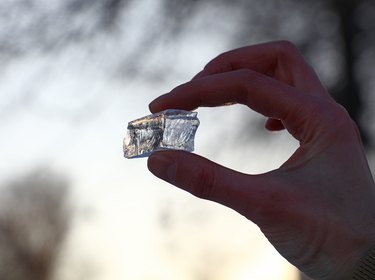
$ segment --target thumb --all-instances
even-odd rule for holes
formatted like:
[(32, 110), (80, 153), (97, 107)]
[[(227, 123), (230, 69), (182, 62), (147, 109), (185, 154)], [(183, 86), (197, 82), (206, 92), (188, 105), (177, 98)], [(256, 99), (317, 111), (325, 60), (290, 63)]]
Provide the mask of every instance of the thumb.
[(153, 153), (148, 160), (148, 168), (154, 175), (200, 198), (211, 200), (227, 206), (248, 217), (249, 208), (257, 208), (256, 204), (260, 202), (258, 194), (264, 192), (257, 192), (258, 186), (257, 187), (258, 176), (247, 175), (224, 167), (197, 155), (181, 151), (164, 151)]

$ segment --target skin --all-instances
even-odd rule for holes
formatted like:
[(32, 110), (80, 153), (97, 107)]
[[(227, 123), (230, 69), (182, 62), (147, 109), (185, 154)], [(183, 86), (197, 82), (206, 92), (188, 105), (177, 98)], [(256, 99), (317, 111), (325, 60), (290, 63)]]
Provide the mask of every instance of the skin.
[(211, 200), (229, 207), (256, 223), (275, 248), (291, 263), (312, 278), (326, 280), (349, 279), (356, 264), (369, 248), (375, 245), (375, 185), (365, 155), (357, 128), (344, 108), (334, 102), (316, 75), (293, 44), (283, 41), (246, 47), (224, 53), (207, 64), (205, 68), (190, 81), (159, 97), (150, 104), (151, 113), (171, 108), (190, 110), (203, 106), (218, 106), (231, 102), (244, 104), (267, 117), (266, 128), (273, 131), (285, 128), (301, 144), (294, 154), (279, 168), (263, 174), (243, 174), (219, 165), (195, 154), (178, 151), (156, 152), (149, 157), (148, 168), (156, 176), (201, 198)]

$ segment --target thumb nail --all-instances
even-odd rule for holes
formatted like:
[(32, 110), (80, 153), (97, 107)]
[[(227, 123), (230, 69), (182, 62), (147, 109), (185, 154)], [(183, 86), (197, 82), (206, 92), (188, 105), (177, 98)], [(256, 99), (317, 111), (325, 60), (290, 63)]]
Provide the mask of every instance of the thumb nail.
[(166, 155), (161, 152), (160, 152), (153, 154), (149, 157), (148, 162), (148, 169), (156, 176), (160, 178), (173, 184), (175, 182), (177, 167), (177, 165), (175, 161), (172, 157)]

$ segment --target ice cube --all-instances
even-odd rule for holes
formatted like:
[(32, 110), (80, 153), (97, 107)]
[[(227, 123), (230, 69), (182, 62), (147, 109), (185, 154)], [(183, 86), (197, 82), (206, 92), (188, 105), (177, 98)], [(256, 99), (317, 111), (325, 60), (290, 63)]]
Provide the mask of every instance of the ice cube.
[(169, 109), (164, 111), (146, 116), (128, 123), (127, 132), (123, 145), (124, 157), (129, 158), (148, 157), (153, 151), (166, 150), (182, 150), (190, 152), (194, 150), (194, 136), (199, 125), (199, 121), (197, 117), (197, 113), (189, 111), (173, 109)]

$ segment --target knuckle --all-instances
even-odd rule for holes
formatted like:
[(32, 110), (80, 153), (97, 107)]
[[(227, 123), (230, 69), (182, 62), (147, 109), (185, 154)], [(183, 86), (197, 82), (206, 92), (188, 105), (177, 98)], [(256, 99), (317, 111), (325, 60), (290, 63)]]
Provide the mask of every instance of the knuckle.
[(279, 51), (279, 52), (289, 54), (293, 54), (298, 53), (298, 50), (296, 46), (291, 42), (287, 40), (281, 40), (283, 41), (278, 41), (277, 43)]
[(256, 83), (256, 76), (252, 73), (255, 73), (249, 69), (240, 69), (233, 72), (233, 77), (236, 81), (236, 90), (231, 94), (235, 95), (235, 99), (237, 103), (248, 105), (249, 103), (249, 92), (248, 85), (251, 81), (252, 85)]
[(331, 139), (341, 139), (341, 140), (350, 138), (354, 135), (357, 136), (358, 132), (355, 124), (348, 112), (343, 106), (337, 103), (333, 102), (317, 102), (312, 108), (311, 114), (311, 118), (318, 122), (320, 129), (320, 134), (325, 135)]
[(297, 49), (296, 45), (291, 42), (287, 40), (282, 40), (277, 42), (278, 45), (280, 50), (282, 51), (289, 52), (296, 52), (297, 50)]
[(196, 196), (203, 199), (209, 199), (209, 200), (213, 198), (216, 184), (216, 176), (214, 170), (213, 170), (209, 168), (201, 168), (197, 173), (197, 175), (192, 177), (191, 180), (192, 180), (191, 184), (193, 188), (192, 193)]
[(324, 122), (332, 126), (340, 128), (347, 125), (352, 123), (351, 119), (348, 112), (347, 111), (343, 106), (337, 103), (331, 102), (326, 102), (323, 106), (319, 106), (319, 109), (315, 108), (315, 112), (320, 115), (324, 118)]
[(335, 103), (334, 105), (331, 105), (330, 111), (332, 115), (333, 118), (334, 116), (334, 119), (339, 119), (346, 120), (350, 119), (350, 117), (348, 111), (347, 112), (346, 108), (339, 104)]
[(350, 134), (354, 131), (356, 135), (358, 134), (358, 130), (356, 125), (354, 121), (352, 119), (345, 107), (341, 106), (343, 105), (336, 104), (332, 110), (331, 111), (331, 119), (332, 123), (335, 127), (337, 132), (343, 133), (345, 134), (349, 132)]

